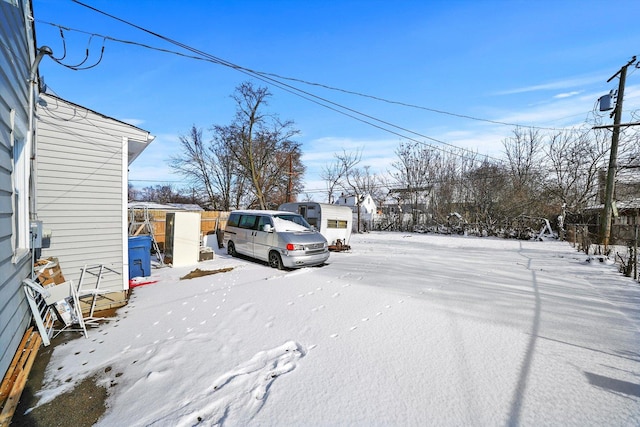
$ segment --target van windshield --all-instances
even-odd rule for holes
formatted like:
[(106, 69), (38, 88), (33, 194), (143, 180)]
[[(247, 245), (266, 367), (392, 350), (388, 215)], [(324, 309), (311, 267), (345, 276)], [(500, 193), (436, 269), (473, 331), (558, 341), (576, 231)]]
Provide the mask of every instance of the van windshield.
[(312, 229), (305, 219), (301, 216), (296, 214), (274, 214), (275, 226), (276, 230), (281, 231), (311, 231)]

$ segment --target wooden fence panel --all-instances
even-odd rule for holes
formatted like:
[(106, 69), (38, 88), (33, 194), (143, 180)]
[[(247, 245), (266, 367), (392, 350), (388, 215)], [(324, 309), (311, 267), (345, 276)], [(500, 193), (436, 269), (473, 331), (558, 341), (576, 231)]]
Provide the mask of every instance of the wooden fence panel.
[[(229, 216), (230, 212), (220, 211), (202, 211), (201, 214), (201, 235), (214, 234), (218, 230), (224, 230)], [(162, 210), (148, 210), (151, 225), (153, 229), (154, 236), (161, 248), (164, 248), (166, 229), (166, 215), (168, 211)]]
[(218, 230), (223, 230), (226, 226), (227, 221), (229, 216), (229, 212), (211, 211), (202, 212), (201, 221), (201, 232), (203, 235), (214, 234)]

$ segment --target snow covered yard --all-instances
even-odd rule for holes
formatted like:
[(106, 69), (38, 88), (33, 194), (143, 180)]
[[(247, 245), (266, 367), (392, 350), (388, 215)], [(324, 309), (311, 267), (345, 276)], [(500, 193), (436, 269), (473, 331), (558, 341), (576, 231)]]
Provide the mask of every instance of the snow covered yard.
[(640, 425), (640, 285), (618, 273), (615, 265), (585, 263), (587, 257), (562, 242), (538, 242), (395, 233), (374, 233), (352, 236), (350, 253), (332, 253), (327, 266), (280, 272), (257, 262), (231, 258), (219, 250), (215, 259), (196, 266), (204, 271), (232, 267), (233, 271), (186, 280), (178, 280), (195, 267), (155, 270), (152, 276), (160, 282), (133, 290), (130, 304), (119, 311), (118, 317), (89, 332), (89, 339), (77, 339), (55, 349), (41, 394), (42, 403), (85, 378), (100, 373), (110, 394), (107, 411), (100, 425), (160, 426), (224, 425), (486, 425)]

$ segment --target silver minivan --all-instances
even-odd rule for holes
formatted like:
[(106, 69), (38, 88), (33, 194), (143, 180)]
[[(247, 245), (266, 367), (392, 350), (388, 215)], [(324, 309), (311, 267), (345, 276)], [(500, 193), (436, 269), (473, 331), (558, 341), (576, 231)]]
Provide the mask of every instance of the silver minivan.
[(310, 226), (302, 216), (294, 213), (281, 211), (241, 210), (231, 212), (224, 233), (224, 243), (227, 248), (227, 253), (233, 256), (240, 254), (255, 258), (267, 262), (272, 267), (280, 269), (319, 265), (324, 263), (329, 257), (328, 243), (322, 235)]

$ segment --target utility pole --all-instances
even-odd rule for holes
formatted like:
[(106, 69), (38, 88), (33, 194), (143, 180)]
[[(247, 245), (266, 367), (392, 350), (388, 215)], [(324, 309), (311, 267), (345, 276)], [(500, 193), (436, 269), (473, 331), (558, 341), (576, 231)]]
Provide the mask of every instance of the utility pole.
[(620, 77), (616, 105), (614, 113), (614, 123), (612, 133), (612, 138), (605, 190), (605, 198), (603, 220), (602, 227), (603, 231), (602, 236), (602, 243), (607, 251), (611, 234), (611, 228), (613, 205), (613, 199), (615, 184), (615, 177), (617, 165), (617, 155), (620, 131), (620, 124), (622, 113), (622, 109), (627, 68), (636, 62), (636, 56), (635, 56), (615, 74), (606, 81), (609, 82), (619, 75)]
[(293, 192), (293, 176), (297, 174), (295, 172), (294, 174), (293, 165), (292, 153), (289, 153), (288, 156), (289, 168), (289, 172), (287, 173), (288, 177), (288, 180), (286, 196), (286, 202), (288, 203), (294, 201), (292, 200)]

